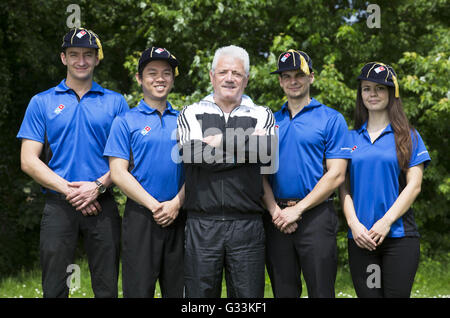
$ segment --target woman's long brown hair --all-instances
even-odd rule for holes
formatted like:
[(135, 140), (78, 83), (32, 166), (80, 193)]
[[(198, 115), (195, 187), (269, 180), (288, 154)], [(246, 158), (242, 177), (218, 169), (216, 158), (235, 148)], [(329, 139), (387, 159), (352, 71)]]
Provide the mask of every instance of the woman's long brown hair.
[[(416, 137), (416, 133), (414, 129), (410, 124), (403, 109), (401, 98), (395, 98), (395, 92), (393, 87), (387, 86), (389, 91), (389, 100), (387, 108), (389, 120), (392, 128), (394, 132), (397, 157), (401, 170), (406, 171), (409, 167), (409, 163), (412, 152), (412, 147), (413, 141), (411, 137), (411, 131), (413, 131), (414, 138)], [(361, 92), (361, 85), (358, 85), (354, 123), (355, 125), (355, 129), (359, 129), (368, 119), (368, 111), (363, 102)]]

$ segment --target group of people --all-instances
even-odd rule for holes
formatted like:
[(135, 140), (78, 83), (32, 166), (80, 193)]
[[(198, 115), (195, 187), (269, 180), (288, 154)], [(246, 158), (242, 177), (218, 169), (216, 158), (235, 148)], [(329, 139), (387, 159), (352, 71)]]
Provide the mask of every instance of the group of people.
[[(419, 235), (411, 206), (420, 191), (424, 167), (429, 163), (430, 157), (419, 134), (409, 123), (402, 108), (397, 75), (389, 65), (377, 62), (366, 63), (358, 77), (354, 130), (349, 131), (343, 115), (309, 96), (315, 77), (312, 60), (307, 53), (292, 49), (279, 54), (276, 75), (287, 100), (274, 115), (269, 108), (257, 105), (244, 93), (250, 74), (249, 56), (245, 49), (232, 45), (217, 49), (209, 72), (213, 93), (178, 112), (167, 99), (178, 73), (178, 59), (165, 48), (151, 47), (141, 54), (135, 77), (142, 89), (143, 99), (131, 110), (122, 95), (102, 87), (93, 80), (94, 69), (103, 57), (100, 38), (90, 30), (75, 27), (63, 37), (61, 61), (67, 68), (67, 77), (57, 86), (31, 98), (17, 137), (22, 140), (21, 169), (42, 185), (46, 200), (40, 229), (40, 253), (44, 297), (68, 297), (67, 267), (73, 263), (79, 235), (83, 235), (95, 297), (118, 297), (119, 257), (122, 261), (123, 297), (153, 297), (157, 280), (163, 297), (221, 297), (224, 271), (228, 297), (250, 298), (264, 296), (265, 266), (269, 274), (274, 297), (301, 297), (303, 273), (309, 297), (334, 297), (337, 268), (337, 241), (338, 220), (333, 203), (334, 192), (339, 188), (340, 200), (349, 227), (348, 248), (351, 275), (358, 297), (409, 297), (419, 261)], [(122, 221), (111, 191), (113, 183), (128, 196)], [(381, 269), (380, 285), (368, 284), (368, 267), (374, 264)]]

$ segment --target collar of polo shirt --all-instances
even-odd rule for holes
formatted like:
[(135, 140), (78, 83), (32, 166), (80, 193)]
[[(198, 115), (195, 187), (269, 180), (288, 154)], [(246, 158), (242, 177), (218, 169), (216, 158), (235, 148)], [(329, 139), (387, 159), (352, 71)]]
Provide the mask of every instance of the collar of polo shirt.
[[(156, 111), (156, 109), (149, 106), (144, 100), (145, 99), (141, 99), (141, 100), (137, 107), (139, 110), (140, 111), (147, 114), (150, 114)], [(171, 102), (166, 101), (166, 110), (174, 114), (177, 112), (175, 111), (170, 103)]]

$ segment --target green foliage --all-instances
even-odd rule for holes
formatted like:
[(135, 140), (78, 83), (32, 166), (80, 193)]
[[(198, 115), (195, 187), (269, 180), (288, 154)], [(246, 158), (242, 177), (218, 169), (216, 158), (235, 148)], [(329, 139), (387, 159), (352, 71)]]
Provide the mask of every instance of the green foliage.
[[(15, 137), (23, 117), (25, 108), (31, 96), (56, 84), (64, 75), (59, 58), (59, 47), (62, 36), (55, 36), (65, 23), (64, 12), (56, 10), (57, 5), (56, 1), (50, 2), (24, 1), (9, 1), (0, 3), (0, 42), (0, 79), (2, 83), (0, 90), (0, 154), (0, 203), (0, 250), (0, 274), (19, 270), (24, 266), (31, 266), (38, 258), (39, 230), (40, 216), (42, 209), (42, 198), (39, 194), (39, 186), (20, 172), (19, 154), (20, 144)], [(42, 19), (50, 12), (54, 12), (54, 19)]]
[[(152, 45), (167, 47), (180, 61), (180, 73), (169, 99), (177, 109), (200, 99), (211, 91), (208, 72), (214, 51), (220, 46), (234, 44), (247, 48), (251, 62), (251, 74), (246, 93), (260, 104), (269, 106), (274, 112), (281, 108), (284, 98), (276, 75), (268, 74), (276, 68), (276, 59), (283, 50), (293, 48), (305, 51), (312, 57), (315, 77), (311, 93), (316, 99), (342, 112), (351, 128), (358, 73), (362, 65), (370, 61), (380, 61), (393, 65), (399, 76), (400, 92), (408, 116), (425, 141), (432, 158), (432, 163), (425, 171), (422, 192), (414, 204), (416, 219), (422, 235), (423, 255), (437, 257), (450, 251), (449, 226), (450, 179), (449, 172), (449, 68), (450, 37), (448, 0), (391, 1), (381, 0), (377, 2), (381, 10), (381, 28), (369, 29), (366, 24), (368, 1), (330, 1), (188, 0), (173, 1), (165, 0), (112, 0), (94, 1), (80, 0), (82, 25), (94, 30), (103, 42), (105, 58), (96, 70), (95, 79), (103, 86), (123, 93), (132, 108), (141, 99), (141, 92), (134, 78), (140, 52)], [(11, 272), (36, 263), (42, 199), (39, 187), (20, 171), (19, 159), (20, 143), (15, 138), (28, 102), (33, 95), (57, 84), (65, 76), (65, 70), (59, 59), (59, 49), (62, 37), (66, 32), (66, 8), (72, 1), (9, 0), (0, 4), (0, 128), (2, 132), (0, 136), (0, 196), (2, 204), (0, 210), (0, 273)], [(341, 218), (341, 227), (338, 239), (340, 264), (346, 264), (345, 236), (346, 222)], [(124, 196), (118, 191), (115, 195), (123, 210)]]

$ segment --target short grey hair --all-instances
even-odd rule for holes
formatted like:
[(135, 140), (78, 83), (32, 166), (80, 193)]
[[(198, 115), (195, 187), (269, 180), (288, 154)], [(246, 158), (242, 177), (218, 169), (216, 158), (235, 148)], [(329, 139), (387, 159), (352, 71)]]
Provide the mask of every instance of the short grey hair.
[(211, 67), (211, 71), (214, 73), (216, 67), (219, 59), (223, 56), (228, 56), (240, 59), (243, 63), (244, 65), (244, 69), (247, 76), (249, 75), (250, 66), (250, 62), (248, 52), (244, 49), (241, 47), (233, 45), (229, 45), (231, 46), (222, 47), (216, 50), (212, 63)]

